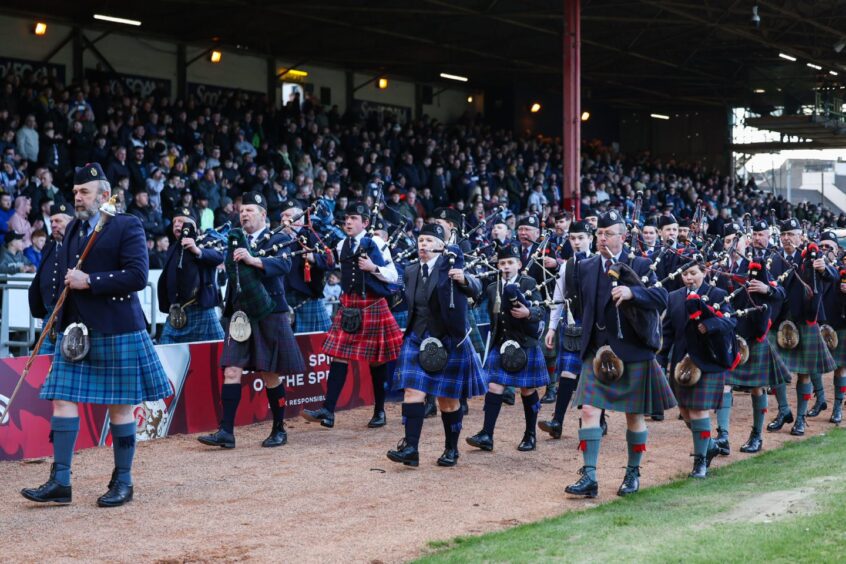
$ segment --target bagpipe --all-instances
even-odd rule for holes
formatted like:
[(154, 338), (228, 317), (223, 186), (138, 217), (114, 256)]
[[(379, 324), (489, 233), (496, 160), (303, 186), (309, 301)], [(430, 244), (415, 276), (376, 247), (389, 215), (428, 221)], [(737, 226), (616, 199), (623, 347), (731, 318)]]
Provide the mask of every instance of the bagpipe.
[[(723, 313), (712, 306), (706, 296), (700, 296), (694, 292), (690, 292), (685, 301), (685, 310), (688, 316), (685, 328), (685, 333), (689, 350), (694, 346), (703, 356), (702, 360), (728, 370), (734, 369), (744, 358), (733, 330), (734, 322), (730, 321), (731, 316)], [(689, 352), (675, 367), (673, 375), (679, 385), (690, 387), (696, 385), (701, 378), (702, 372)], [(704, 335), (699, 327), (705, 327)], [(745, 354), (748, 360), (748, 346)], [(741, 315), (735, 312), (735, 316)]]
[(231, 299), (233, 308), (236, 302), (240, 309), (231, 316), (230, 323), (230, 337), (242, 343), (250, 337), (251, 331), (250, 320), (260, 321), (273, 311), (276, 305), (262, 283), (262, 276), (257, 269), (234, 260), (234, 251), (240, 248), (246, 249), (253, 256), (263, 256), (259, 253), (253, 251), (247, 241), (246, 235), (241, 228), (234, 228), (229, 231), (227, 238), (228, 243), (224, 263), (229, 283), (235, 289)]

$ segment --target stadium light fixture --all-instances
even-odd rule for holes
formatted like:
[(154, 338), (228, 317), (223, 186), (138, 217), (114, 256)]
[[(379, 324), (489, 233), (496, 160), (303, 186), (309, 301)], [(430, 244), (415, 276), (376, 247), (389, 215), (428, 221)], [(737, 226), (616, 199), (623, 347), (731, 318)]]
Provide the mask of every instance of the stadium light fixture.
[(584, 122), (588, 121), (589, 120), (591, 115), (589, 111), (583, 111), (581, 114), (581, 121)]
[(46, 35), (47, 29), (47, 24), (43, 22), (36, 22), (33, 28), (33, 33), (37, 36), (42, 36)]
[(829, 70), (829, 74), (833, 76), (838, 76), (839, 74), (838, 72), (831, 70)]
[(377, 83), (377, 87), (381, 90), (387, 89), (388, 85), (388, 79), (386, 78), (379, 78)]
[(822, 70), (822, 67), (813, 63), (809, 63), (811, 62), (807, 63), (806, 62), (806, 66), (813, 69), (818, 70)]
[(766, 92), (765, 89), (758, 88), (753, 90), (753, 92), (757, 94), (763, 94)]
[(474, 99), (474, 97), (472, 96), (468, 96), (467, 98), (467, 102), (469, 103), (473, 103)]
[(797, 59), (794, 57), (784, 53), (779, 53), (779, 57), (786, 60), (793, 62), (795, 62)]
[(530, 112), (533, 113), (538, 113), (541, 109), (542, 107), (540, 103), (536, 102), (535, 102), (531, 104), (530, 108)]
[(210, 53), (209, 58), (210, 62), (215, 64), (220, 63), (222, 59), (222, 55), (221, 51), (216, 50), (212, 50)]
[(468, 78), (463, 76), (450, 74), (448, 73), (440, 73), (439, 77), (446, 79), (453, 80), (461, 82), (468, 82), (469, 80)]
[(93, 18), (97, 20), (128, 25), (137, 26), (141, 26), (142, 22), (138, 20), (134, 20), (123, 18), (99, 14), (94, 14)]
[(843, 51), (846, 46), (846, 38), (841, 38), (838, 42), (834, 44), (833, 48), (836, 53), (839, 53)]
[(655, 113), (651, 113), (650, 116), (651, 117), (655, 119), (668, 120), (670, 119), (670, 116), (662, 114)]

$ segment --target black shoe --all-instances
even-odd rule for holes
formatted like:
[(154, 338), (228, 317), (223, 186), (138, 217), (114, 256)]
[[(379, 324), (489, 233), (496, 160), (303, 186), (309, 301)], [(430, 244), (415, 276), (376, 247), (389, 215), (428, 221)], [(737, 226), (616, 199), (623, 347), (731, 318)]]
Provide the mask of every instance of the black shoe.
[(538, 422), (538, 427), (543, 431), (547, 433), (554, 439), (560, 439), (562, 435), (563, 425), (559, 422), (553, 419), (554, 420), (542, 421)]
[(716, 441), (712, 440), (709, 443), (709, 447), (706, 454), (706, 466), (710, 467), (712, 460), (720, 453), (720, 449)]
[(198, 441), (206, 445), (213, 446), (217, 446), (222, 448), (231, 449), (235, 448), (236, 444), (234, 435), (222, 429), (220, 429), (211, 435), (202, 435), (197, 437)]
[(661, 413), (652, 413), (650, 417), (652, 421), (660, 422), (665, 420), (665, 416), (663, 412)]
[(694, 461), (693, 468), (689, 476), (690, 478), (703, 479), (707, 477), (708, 463), (707, 465), (706, 457), (702, 456), (694, 455)]
[(639, 467), (635, 466), (626, 466), (626, 473), (624, 479), (617, 492), (617, 495), (622, 497), (628, 495), (636, 493), (639, 491)]
[(730, 450), (729, 435), (728, 431), (724, 429), (718, 428), (718, 436), (715, 441), (717, 445), (718, 449), (718, 454), (725, 456), (730, 455)]
[(579, 471), (581, 478), (576, 483), (569, 485), (565, 488), (565, 493), (576, 496), (591, 498), (597, 497), (598, 493), (598, 482), (589, 477), (586, 470), (587, 467), (582, 467)]
[(806, 412), (806, 417), (811, 418), (816, 417), (823, 411), (827, 410), (828, 406), (826, 401), (820, 401), (818, 397), (813, 407)]
[(525, 433), (519, 445), (518, 444), (517, 450), (523, 452), (532, 451), (536, 449), (536, 436), (534, 432)]
[(555, 387), (551, 386), (547, 386), (546, 390), (540, 401), (543, 404), (551, 404), (556, 402), (557, 396), (557, 391)]
[(31, 501), (42, 503), (50, 502), (58, 504), (68, 504), (72, 502), (72, 486), (64, 486), (55, 481), (55, 464), (51, 464), (50, 475), (48, 481), (36, 488), (25, 488), (20, 491), (22, 496)]
[(459, 457), (459, 453), (457, 449), (446, 448), (441, 456), (437, 460), (437, 465), (444, 467), (451, 467), (456, 465)]
[(767, 431), (773, 432), (781, 430), (785, 424), (789, 424), (794, 422), (794, 417), (791, 411), (784, 413), (779, 411), (776, 417), (772, 422), (767, 425)]
[(384, 411), (375, 412), (367, 425), (368, 428), (375, 428), (384, 427), (386, 424), (386, 416)]
[(334, 428), (334, 413), (329, 411), (326, 407), (322, 407), (316, 410), (303, 410), (302, 415), (305, 420), (312, 422), (318, 422), (323, 426), (329, 428)]
[(829, 420), (832, 423), (836, 424), (840, 424), (842, 420), (842, 403), (838, 400), (833, 407), (832, 414)]
[(437, 416), (438, 412), (436, 404), (433, 397), (430, 402), (427, 397), (425, 404), (424, 413), (424, 418), (431, 418)]
[(608, 425), (606, 420), (603, 416), (600, 421), (600, 427), (602, 430), (602, 436), (605, 437), (608, 433)]
[(100, 507), (119, 507), (131, 501), (133, 497), (133, 486), (124, 483), (114, 478), (110, 483), (107, 493), (97, 499), (97, 505)]
[(462, 415), (465, 416), (469, 414), (469, 405), (466, 403), (464, 403), (460, 405), (460, 408), (462, 412)]
[(492, 451), (494, 447), (493, 437), (484, 431), (480, 431), (480, 432), (472, 436), (466, 438), (467, 444), (485, 451)]
[(273, 424), (270, 435), (261, 443), (261, 447), (269, 448), (281, 446), (287, 444), (287, 434), (283, 422)]
[(395, 462), (401, 463), (407, 466), (417, 467), (419, 464), (419, 453), (417, 447), (408, 446), (404, 438), (397, 444), (397, 450), (389, 450), (386, 457)]
[(515, 392), (513, 388), (506, 387), (502, 395), (503, 404), (511, 406), (515, 405)]
[(753, 429), (747, 441), (741, 446), (740, 451), (744, 453), (755, 453), (759, 452), (762, 448), (762, 438), (760, 434)]
[(797, 416), (796, 421), (791, 429), (790, 434), (794, 436), (802, 436), (805, 434), (806, 426), (805, 416)]

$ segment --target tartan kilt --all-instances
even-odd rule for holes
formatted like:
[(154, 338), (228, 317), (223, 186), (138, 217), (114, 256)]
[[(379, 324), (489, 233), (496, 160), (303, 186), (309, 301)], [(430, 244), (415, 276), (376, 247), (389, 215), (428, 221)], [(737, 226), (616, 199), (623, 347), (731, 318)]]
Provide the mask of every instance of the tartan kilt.
[(700, 379), (695, 386), (683, 386), (674, 381), (673, 390), (679, 407), (694, 410), (709, 410), (718, 409), (721, 405), (723, 394), (723, 389), (726, 382), (728, 370), (717, 372), (703, 372)]
[(593, 369), (593, 352), (582, 364), (578, 385), (573, 400), (573, 406), (591, 405), (598, 408), (628, 413), (649, 414), (668, 410), (678, 404), (660, 366), (654, 358), (651, 360), (626, 363), (624, 373), (619, 381), (610, 385), (603, 384), (595, 376)]
[(556, 334), (559, 352), (556, 364), (556, 370), (558, 375), (565, 371), (573, 374), (579, 377), (581, 370), (581, 360), (579, 351), (572, 352), (565, 350), (564, 345), (565, 338), (563, 330), (558, 330)]
[(486, 324), (490, 324), (490, 317), (487, 306), (487, 296), (485, 295), (477, 305), (471, 309), (473, 318), (478, 325)]
[(40, 391), (40, 398), (47, 400), (64, 400), (73, 402), (112, 405), (134, 405), (146, 401), (154, 401), (166, 398), (173, 394), (172, 386), (164, 370), (147, 332), (142, 330), (133, 332), (116, 334), (105, 334), (89, 330), (90, 349), (85, 359), (72, 363), (61, 356), (62, 333), (57, 334), (56, 347), (50, 372)]
[(391, 361), (398, 357), (402, 345), (403, 335), (388, 307), (386, 300), (381, 297), (370, 296), (363, 298), (357, 294), (342, 294), (340, 300), (343, 307), (362, 308), (362, 326), (359, 332), (355, 334), (346, 333), (341, 327), (342, 308), (337, 312), (323, 346), (323, 351), (331, 357), (343, 360), (361, 360), (375, 365)]
[(739, 365), (727, 375), (726, 385), (739, 386), (746, 388), (771, 387), (790, 382), (792, 378), (789, 370), (768, 339), (761, 342), (753, 339), (748, 341), (750, 350), (749, 358), (745, 364)]
[(430, 336), (427, 330), (422, 338), (411, 332), (406, 336), (397, 362), (392, 385), (392, 390), (411, 389), (421, 391), (436, 397), (459, 399), (485, 395), (487, 388), (479, 357), (469, 340), (465, 339), (456, 349), (456, 339), (445, 335), (441, 340), (450, 353), (444, 370), (439, 373), (431, 374), (422, 369), (418, 361), (419, 347), (422, 340)]
[(291, 328), (288, 313), (274, 312), (259, 321), (251, 320), (251, 337), (242, 343), (230, 338), (228, 327), (223, 341), (223, 349), (219, 363), (221, 367), (238, 367), (245, 370), (267, 372), (277, 374), (297, 374), (305, 371), (305, 365), (302, 355)]
[(484, 367), (488, 377), (488, 381), (508, 387), (535, 388), (547, 386), (549, 379), (544, 356), (539, 344), (526, 348), (527, 358), (527, 366), (519, 372), (508, 372), (501, 367), (499, 345), (492, 344)]
[(836, 333), (838, 337), (838, 347), (832, 354), (835, 363), (837, 367), (846, 367), (846, 329), (837, 329)]
[(467, 317), (469, 318), (470, 333), (469, 338), (477, 354), (481, 356), (484, 355), (485, 349), (485, 344), (482, 339), (481, 334), (476, 321), (475, 316), (471, 315)]
[(771, 331), (769, 337), (785, 364), (791, 372), (801, 374), (822, 374), (834, 370), (836, 364), (822, 338), (818, 323), (810, 326), (806, 323), (796, 323), (800, 334), (798, 346), (791, 350), (782, 349), (778, 347), (776, 333)]
[[(44, 339), (41, 347), (39, 350), (39, 355), (53, 355), (56, 349), (56, 345), (54, 341), (52, 341), (48, 335)], [(42, 328), (46, 327), (50, 314), (42, 319)]]
[(324, 333), (328, 331), (331, 325), (331, 321), (326, 311), (324, 300), (322, 298), (306, 299), (293, 306), (295, 319), (294, 330), (298, 333)]
[(190, 306), (185, 309), (187, 320), (186, 326), (181, 329), (175, 329), (169, 322), (165, 323), (159, 343), (164, 344), (185, 343), (223, 340), (224, 332), (215, 308), (203, 308)]
[(393, 314), (395, 320), (399, 328), (403, 330), (407, 327), (408, 317), (408, 310), (404, 310), (402, 311), (394, 311)]

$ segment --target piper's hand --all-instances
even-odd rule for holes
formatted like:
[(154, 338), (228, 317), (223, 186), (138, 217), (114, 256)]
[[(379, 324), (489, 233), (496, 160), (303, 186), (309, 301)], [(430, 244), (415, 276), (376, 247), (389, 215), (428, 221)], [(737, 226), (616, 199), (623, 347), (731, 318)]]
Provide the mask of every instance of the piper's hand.
[(611, 294), (612, 298), (615, 302), (615, 305), (618, 307), (625, 301), (633, 299), (633, 294), (630, 288), (626, 286), (618, 286), (612, 289)]
[(361, 270), (365, 272), (370, 272), (372, 273), (377, 271), (378, 267), (366, 256), (361, 256), (358, 260), (358, 265)]
[(466, 280), (463, 269), (454, 268), (449, 270), (448, 275), (450, 279), (455, 281), (462, 285), (466, 285)]
[(549, 268), (554, 268), (558, 266), (558, 262), (556, 258), (551, 256), (547, 256), (545, 257), (544, 258), (544, 267)]
[(252, 256), (248, 250), (244, 248), (237, 248), (233, 254), (233, 259), (237, 262), (242, 262), (247, 265), (251, 266), (256, 267), (261, 263), (260, 259)]
[(555, 330), (548, 330), (545, 336), (545, 344), (547, 348), (552, 349), (554, 345)]
[(201, 254), (201, 250), (197, 247), (195, 239), (186, 237), (181, 240), (181, 244), (184, 249), (198, 256)]
[(825, 269), (825, 262), (823, 258), (818, 258), (813, 261), (813, 268), (817, 271), (822, 273)]
[(749, 289), (748, 287), (750, 293), (765, 294), (769, 294), (769, 286), (763, 282), (759, 280), (751, 280), (749, 283)]
[(840, 286), (840, 290), (842, 293), (846, 293), (846, 283), (841, 282)]
[(80, 270), (72, 269), (68, 269), (65, 279), (65, 284), (74, 290), (84, 290), (90, 287), (87, 281), (89, 275)]
[(307, 253), (305, 256), (305, 260), (310, 263), (315, 263), (315, 258), (314, 253)]
[(511, 308), (510, 313), (511, 311), (511, 316), (517, 319), (523, 319), (528, 318), (531, 314), (528, 308), (525, 307), (522, 303), (518, 303), (517, 305)]
[(706, 334), (707, 330), (703, 323), (699, 323), (697, 326), (698, 331), (702, 334)]

